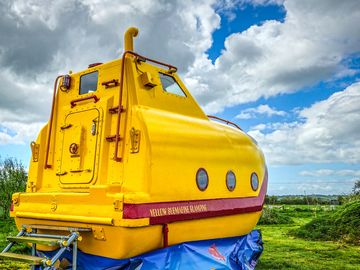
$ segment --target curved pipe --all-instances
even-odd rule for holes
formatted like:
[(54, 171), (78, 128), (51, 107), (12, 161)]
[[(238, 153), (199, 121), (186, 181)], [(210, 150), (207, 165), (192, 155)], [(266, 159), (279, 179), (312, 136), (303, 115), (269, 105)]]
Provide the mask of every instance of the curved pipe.
[(133, 37), (135, 37), (137, 36), (139, 32), (138, 28), (132, 27), (129, 27), (125, 33), (124, 38), (124, 47), (125, 51), (133, 51), (134, 49), (133, 41)]
[(51, 136), (53, 121), (54, 114), (54, 110), (56, 99), (57, 87), (59, 79), (63, 77), (65, 75), (59, 75), (56, 79), (54, 85), (53, 97), (52, 102), (52, 106), (50, 118), (48, 129), (49, 130), (48, 133), (46, 149), (45, 158), (45, 169), (50, 168), (51, 168), (51, 165), (49, 164), (48, 163), (49, 150), (50, 146)]

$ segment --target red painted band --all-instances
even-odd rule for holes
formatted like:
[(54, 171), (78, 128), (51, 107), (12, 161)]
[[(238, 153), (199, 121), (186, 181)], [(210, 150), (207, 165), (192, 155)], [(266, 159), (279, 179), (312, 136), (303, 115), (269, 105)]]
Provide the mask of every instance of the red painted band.
[(228, 198), (204, 200), (183, 201), (177, 202), (146, 203), (144, 204), (129, 204), (125, 203), (123, 207), (123, 218), (127, 219), (150, 218), (150, 224), (162, 224), (171, 222), (187, 220), (230, 215), (244, 213), (254, 212), (262, 210), (265, 198), (267, 187), (267, 171), (266, 171), (259, 195), (256, 197)]

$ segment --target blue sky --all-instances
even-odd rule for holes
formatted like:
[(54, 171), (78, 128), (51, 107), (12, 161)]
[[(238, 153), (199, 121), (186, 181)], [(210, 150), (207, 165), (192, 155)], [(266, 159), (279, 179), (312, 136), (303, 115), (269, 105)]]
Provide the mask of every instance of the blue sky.
[[(353, 54), (343, 60), (349, 67), (357, 71), (356, 73), (339, 79), (330, 77), (325, 80), (321, 80), (312, 85), (300, 88), (294, 93), (282, 94), (267, 98), (263, 97), (255, 101), (231, 107), (217, 114), (226, 119), (230, 119), (238, 124), (246, 131), (251, 130), (251, 127), (264, 123), (290, 122), (295, 121), (297, 117), (295, 111), (310, 106), (318, 101), (325, 100), (336, 92), (344, 89), (344, 86), (350, 85), (355, 82), (359, 81), (360, 59), (358, 54)], [(307, 194), (311, 193), (328, 194), (342, 194), (350, 192), (355, 179), (360, 179), (360, 175), (355, 176), (330, 173), (325, 173), (325, 175), (308, 175), (304, 172), (318, 172), (322, 170), (347, 171), (358, 171), (360, 167), (358, 163), (354, 164), (339, 161), (338, 162), (324, 163), (306, 163), (294, 165), (281, 165), (269, 166), (270, 181), (269, 188), (269, 194)], [(255, 6), (251, 4), (246, 4), (238, 8), (234, 9), (230, 19), (226, 13), (221, 15), (221, 27), (213, 33), (214, 42), (211, 48), (206, 52), (213, 63), (221, 53), (224, 48), (224, 42), (225, 38), (233, 33), (245, 31), (250, 27), (254, 25), (260, 25), (269, 20), (275, 20), (283, 23), (287, 12), (282, 5)], [(277, 115), (266, 117), (259, 117), (248, 119), (235, 119), (238, 112), (261, 105), (266, 103), (269, 107), (286, 112), (287, 116), (281, 116)], [(317, 184), (326, 188), (316, 189)], [(338, 189), (340, 184), (345, 186)]]
[(122, 5), (106, 0), (101, 4), (90, 0), (58, 0), (53, 2), (16, 0), (0, 5), (0, 12), (10, 15), (0, 19), (0, 35), (8, 38), (0, 40), (0, 95), (0, 155), (19, 158), (27, 167), (30, 156), (29, 142), (34, 139), (40, 128), (47, 120), (50, 107), (52, 79), (58, 74), (73, 70), (83, 70), (89, 63), (109, 61), (120, 56), (122, 33), (129, 26), (135, 25), (140, 28), (140, 34), (134, 43), (138, 52), (176, 65), (187, 86), (207, 113), (234, 121), (258, 141), (266, 156), (270, 176), (269, 194), (344, 194), (350, 192), (355, 180), (360, 178), (360, 35), (357, 25), (360, 20), (360, 1), (310, 0), (297, 1), (289, 0), (229, 0), (189, 1), (171, 1), (165, 5), (155, 1), (122, 1)]

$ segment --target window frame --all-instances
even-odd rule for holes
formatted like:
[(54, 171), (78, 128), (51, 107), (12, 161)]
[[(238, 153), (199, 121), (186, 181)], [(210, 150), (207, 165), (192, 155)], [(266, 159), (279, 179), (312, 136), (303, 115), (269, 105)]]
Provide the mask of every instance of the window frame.
[[(161, 85), (162, 91), (165, 93), (169, 94), (182, 98), (187, 98), (187, 94), (184, 90), (180, 85), (175, 77), (163, 72), (160, 71), (158, 72)], [(163, 84), (161, 80), (160, 74), (172, 78), (179, 88), (183, 94), (184, 95), (179, 95), (175, 93), (167, 91), (164, 89)]]
[[(81, 75), (79, 79), (79, 88), (78, 95), (85, 95), (91, 93), (96, 92), (98, 91), (99, 75), (99, 70), (93, 70), (95, 71), (88, 72), (84, 74)], [(88, 91), (84, 93), (81, 93), (81, 86), (82, 78), (87, 75), (91, 74), (93, 73), (97, 73), (97, 77), (96, 88), (94, 91)]]

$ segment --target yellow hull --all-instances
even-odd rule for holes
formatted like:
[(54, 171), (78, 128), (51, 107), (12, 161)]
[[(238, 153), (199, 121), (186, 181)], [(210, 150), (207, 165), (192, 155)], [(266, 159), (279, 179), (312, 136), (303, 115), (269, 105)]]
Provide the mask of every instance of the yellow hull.
[[(35, 224), (74, 227), (83, 227), (97, 229), (101, 228), (103, 232), (96, 231), (81, 233), (82, 240), (79, 244), (79, 249), (86, 253), (106, 257), (117, 259), (128, 258), (153, 250), (158, 249), (163, 247), (163, 234), (161, 225), (156, 225), (144, 227), (134, 228), (119, 227), (106, 225), (76, 223), (53, 221), (38, 220), (22, 218), (17, 218), (16, 223), (19, 229), (24, 224)], [(249, 233), (256, 224), (261, 214), (260, 210), (259, 212), (241, 214), (237, 215), (178, 222), (172, 223), (168, 225), (169, 233), (168, 232), (169, 245), (190, 241), (230, 237), (242, 235)], [(104, 236), (104, 240), (96, 240), (93, 233), (98, 233)], [(39, 246), (38, 249), (48, 251), (49, 247)]]

